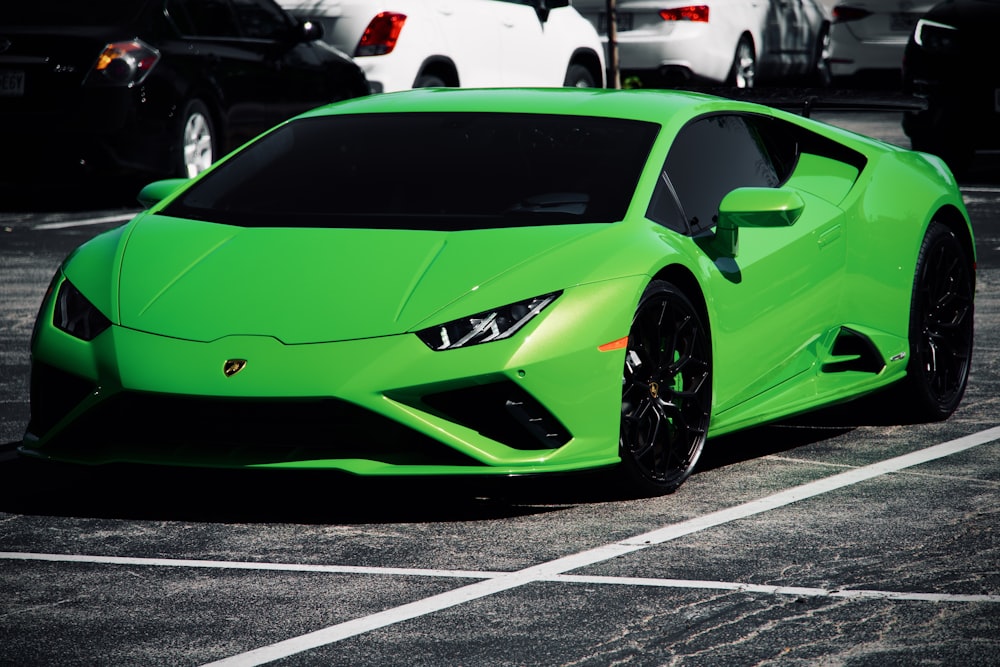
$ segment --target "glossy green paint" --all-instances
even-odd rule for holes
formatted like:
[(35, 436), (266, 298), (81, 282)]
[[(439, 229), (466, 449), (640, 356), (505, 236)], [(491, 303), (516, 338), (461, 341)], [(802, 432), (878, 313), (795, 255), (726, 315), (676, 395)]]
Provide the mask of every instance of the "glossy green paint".
[[(690, 296), (704, 305), (713, 345), (713, 436), (752, 426), (875, 390), (903, 376), (908, 352), (907, 321), (916, 253), (929, 220), (943, 215), (971, 240), (971, 227), (953, 179), (940, 162), (780, 111), (701, 95), (647, 91), (418, 91), (361, 98), (310, 112), (308, 116), (448, 110), (618, 116), (662, 124), (625, 220), (612, 224), (448, 232), (314, 229), (245, 229), (156, 215), (182, 183), (162, 182), (145, 188), (142, 199), (151, 208), (121, 228), (94, 239), (72, 255), (61, 270), (115, 325), (88, 344), (47, 325), (41, 326), (32, 353), (100, 386), (43, 440), (24, 444), (37, 455), (92, 462), (120, 460), (189, 465), (251, 466), (257, 463), (192, 455), (163, 461), (142, 453), (141, 444), (95, 458), (86, 452), (47, 451), (47, 440), (89, 407), (122, 390), (194, 396), (265, 397), (337, 397), (376, 412), (447, 445), (470, 459), (466, 466), (396, 466), (375, 460), (302, 458), (266, 464), (271, 467), (336, 468), (358, 474), (524, 474), (600, 467), (617, 463), (623, 350), (600, 351), (598, 347), (627, 335), (639, 296), (652, 278), (667, 275), (699, 287)], [(822, 156), (804, 154), (783, 187), (768, 190), (740, 189), (726, 197), (721, 208), (721, 233), (695, 238), (678, 234), (644, 218), (673, 136), (689, 121), (722, 110), (777, 116), (845, 144), (869, 158), (864, 171)], [(515, 450), (424, 410), (417, 397), (429, 392), (501, 379), (516, 383), (549, 409), (574, 436), (565, 446), (550, 450)], [(442, 352), (429, 350), (413, 331), (556, 290), (562, 295), (510, 339)], [(836, 360), (833, 343), (844, 327), (868, 336), (886, 365), (880, 373), (823, 371)], [(231, 357), (249, 360), (244, 371), (230, 378), (222, 374), (222, 363)], [(52, 301), (43, 305), (42, 322), (51, 323)]]

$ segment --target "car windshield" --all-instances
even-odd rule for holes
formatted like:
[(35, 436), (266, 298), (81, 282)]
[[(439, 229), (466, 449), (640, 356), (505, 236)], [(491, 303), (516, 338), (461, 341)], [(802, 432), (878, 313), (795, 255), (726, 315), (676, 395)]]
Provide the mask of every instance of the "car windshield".
[(653, 123), (609, 118), (511, 113), (434, 113), (324, 115), (292, 121), (260, 139), (210, 172), (161, 212), (167, 215), (251, 227), (329, 227), (455, 230), (539, 225), (611, 222), (623, 219), (659, 126)]

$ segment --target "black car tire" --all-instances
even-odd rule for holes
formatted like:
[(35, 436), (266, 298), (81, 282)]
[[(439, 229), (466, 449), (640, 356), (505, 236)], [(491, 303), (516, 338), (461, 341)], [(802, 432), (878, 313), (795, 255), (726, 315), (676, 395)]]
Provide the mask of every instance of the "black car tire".
[(197, 99), (187, 101), (179, 118), (178, 139), (179, 153), (177, 169), (179, 177), (192, 178), (212, 164), (217, 156), (218, 146), (211, 115), (205, 103)]
[(974, 329), (974, 271), (971, 261), (956, 234), (944, 224), (935, 221), (929, 226), (919, 252), (912, 294), (909, 328), (910, 350), (906, 377), (901, 386), (903, 394), (899, 403), (909, 417), (917, 421), (940, 421), (948, 418), (958, 406), (964, 393), (970, 372)]
[(738, 88), (753, 88), (755, 84), (756, 72), (756, 56), (753, 42), (749, 35), (743, 35), (738, 42), (729, 74), (725, 84)]
[(440, 77), (435, 74), (421, 74), (414, 83), (414, 88), (434, 88), (447, 87), (446, 82)]
[(699, 311), (677, 287), (667, 281), (654, 280), (645, 290), (638, 304), (629, 333), (623, 376), (620, 440), (619, 482), (629, 495), (652, 496), (674, 492), (692, 472), (703, 450), (710, 420), (712, 393), (710, 336)]
[(578, 64), (571, 64), (567, 70), (563, 85), (566, 87), (589, 88), (595, 87), (596, 83), (591, 73), (585, 66)]
[(832, 83), (832, 75), (829, 62), (830, 56), (831, 33), (829, 24), (824, 23), (817, 36), (814, 58), (811, 69), (810, 77), (812, 84), (818, 87), (829, 87)]

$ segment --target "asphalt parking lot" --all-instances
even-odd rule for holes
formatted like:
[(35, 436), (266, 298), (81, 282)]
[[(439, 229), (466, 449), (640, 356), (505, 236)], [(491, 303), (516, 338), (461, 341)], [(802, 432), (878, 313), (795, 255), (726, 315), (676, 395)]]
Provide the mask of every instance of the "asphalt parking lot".
[[(943, 424), (894, 423), (881, 395), (787, 422), (711, 440), (697, 471), (674, 495), (633, 501), (613, 496), (599, 475), (490, 482), (359, 480), (328, 474), (64, 467), (22, 460), (13, 454), (28, 418), (28, 341), (34, 316), (52, 271), (74, 245), (127, 219), (131, 207), (55, 209), (47, 199), (0, 216), (0, 665), (852, 665), (1000, 665), (1000, 360), (1000, 171), (997, 156), (982, 155), (961, 184), (977, 237), (978, 269), (975, 358), (970, 385), (960, 410)], [(818, 114), (823, 119), (905, 146), (896, 113)]]

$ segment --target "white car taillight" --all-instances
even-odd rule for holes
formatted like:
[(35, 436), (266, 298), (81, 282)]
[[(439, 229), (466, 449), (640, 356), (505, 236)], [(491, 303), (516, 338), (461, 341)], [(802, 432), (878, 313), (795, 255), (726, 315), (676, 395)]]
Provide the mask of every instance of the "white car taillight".
[(355, 50), (354, 56), (365, 56), (384, 55), (390, 53), (394, 48), (407, 17), (403, 14), (394, 12), (384, 11), (376, 15), (370, 22), (363, 34)]

